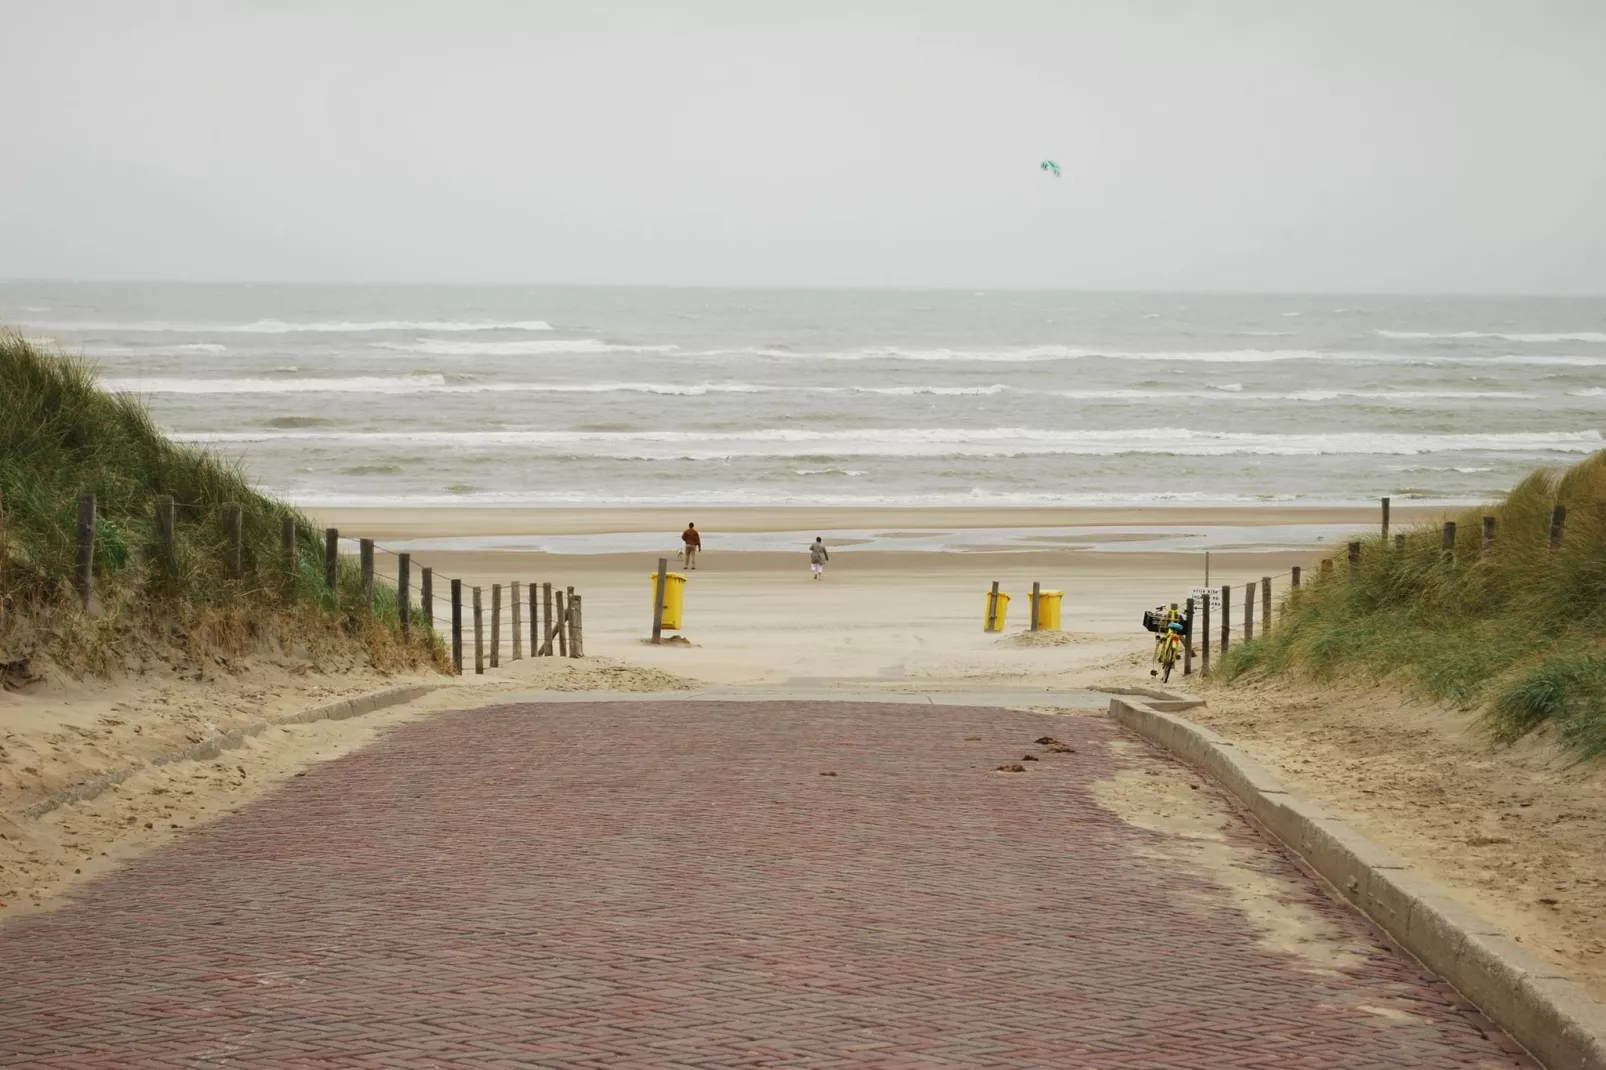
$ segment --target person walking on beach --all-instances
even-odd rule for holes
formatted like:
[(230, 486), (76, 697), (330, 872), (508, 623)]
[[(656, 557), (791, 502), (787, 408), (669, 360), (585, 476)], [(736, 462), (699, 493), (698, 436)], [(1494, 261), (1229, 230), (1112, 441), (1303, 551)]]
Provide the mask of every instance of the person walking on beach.
[(829, 558), (822, 536), (817, 538), (810, 548), (811, 569), (815, 580), (823, 580), (824, 567)]
[(685, 567), (689, 570), (696, 570), (695, 561), (697, 554), (701, 547), (700, 535), (695, 528), (695, 524), (689, 522), (681, 537), (684, 545), (683, 554), (685, 562)]

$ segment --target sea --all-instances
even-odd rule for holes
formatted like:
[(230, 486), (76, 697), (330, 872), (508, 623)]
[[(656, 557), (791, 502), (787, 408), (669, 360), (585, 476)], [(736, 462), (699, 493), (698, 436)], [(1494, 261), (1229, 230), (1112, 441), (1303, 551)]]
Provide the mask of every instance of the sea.
[(1149, 294), (965, 291), (120, 284), (0, 282), (0, 324), (92, 363), (105, 389), (139, 396), (170, 435), (236, 460), (262, 487), (304, 505), (485, 506), (1013, 506), (1400, 501), (1471, 501), (1497, 494), (1536, 466), (1565, 466), (1606, 445), (1606, 298)]

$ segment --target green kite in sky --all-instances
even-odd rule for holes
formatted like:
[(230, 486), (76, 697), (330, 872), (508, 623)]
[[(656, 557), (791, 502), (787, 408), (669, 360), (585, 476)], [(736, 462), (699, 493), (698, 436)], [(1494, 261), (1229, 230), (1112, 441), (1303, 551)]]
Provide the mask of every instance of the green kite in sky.
[(1058, 164), (1052, 160), (1043, 160), (1040, 165), (1040, 169), (1046, 172), (1051, 172), (1058, 179), (1061, 175), (1061, 170)]

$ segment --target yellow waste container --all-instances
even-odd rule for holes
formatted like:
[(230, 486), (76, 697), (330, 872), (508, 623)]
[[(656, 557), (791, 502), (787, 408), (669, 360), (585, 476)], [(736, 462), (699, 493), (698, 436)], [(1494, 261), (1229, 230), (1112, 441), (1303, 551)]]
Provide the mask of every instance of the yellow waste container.
[[(682, 573), (667, 572), (665, 576), (665, 584), (661, 625), (664, 630), (668, 631), (681, 629), (684, 603), (684, 591), (687, 577)], [(650, 573), (652, 590), (656, 595), (657, 577), (658, 573)]]
[(1063, 592), (1056, 590), (1040, 590), (1038, 600), (1038, 624), (1039, 630), (1048, 631), (1059, 631), (1061, 626), (1061, 605)]
[(1003, 592), (998, 592), (996, 609), (993, 605), (993, 595), (990, 590), (985, 597), (984, 618), (984, 631), (1000, 632), (1004, 631), (1010, 595)]

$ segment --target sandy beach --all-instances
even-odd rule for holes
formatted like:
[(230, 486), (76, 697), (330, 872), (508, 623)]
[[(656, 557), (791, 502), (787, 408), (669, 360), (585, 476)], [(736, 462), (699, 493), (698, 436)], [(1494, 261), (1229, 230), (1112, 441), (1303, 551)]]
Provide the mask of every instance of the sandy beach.
[[(1371, 508), (1210, 508), (1138, 510), (719, 510), (696, 514), (705, 545), (696, 570), (687, 573), (685, 625), (677, 632), (692, 645), (650, 647), (652, 575), (661, 556), (676, 570), (685, 510), (321, 510), (316, 522), (408, 551), (417, 567), (479, 587), (488, 614), (491, 584), (504, 584), (503, 649), (510, 643), (510, 584), (534, 581), (575, 588), (584, 597), (586, 653), (625, 659), (715, 683), (777, 683), (790, 680), (967, 681), (984, 678), (1026, 687), (1051, 687), (1098, 661), (1130, 653), (1141, 661), (1149, 643), (1140, 623), (1144, 608), (1187, 599), (1190, 588), (1204, 585), (1208, 545), (1210, 585), (1238, 587), (1272, 575), (1274, 595), (1285, 589), (1292, 566), (1312, 567), (1349, 533), (1376, 522)], [(1012, 638), (1028, 624), (1031, 583), (1063, 593), (1061, 643), (1027, 647)], [(985, 595), (995, 580), (1011, 598), (1004, 636), (984, 633)], [(812, 533), (824, 537), (833, 554), (823, 582), (812, 582), (804, 552)], [(727, 545), (764, 544), (774, 533), (794, 533), (795, 549), (731, 550)], [(449, 617), (447, 585), (437, 577), (435, 613), (444, 626)], [(603, 553), (620, 538), (639, 534), (640, 551)], [(1150, 541), (1173, 545), (1192, 539), (1200, 548), (1165, 552), (1143, 549)], [(569, 553), (533, 549), (553, 535)], [(1147, 664), (1133, 664), (1126, 675), (1147, 679)], [(1437, 510), (1416, 509), (1399, 518), (1426, 519)], [(909, 542), (934, 549), (899, 550)]]

